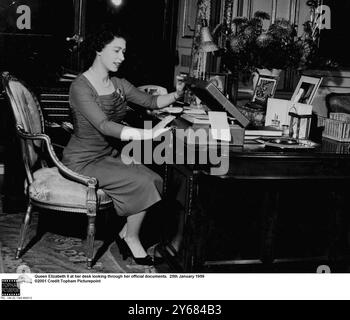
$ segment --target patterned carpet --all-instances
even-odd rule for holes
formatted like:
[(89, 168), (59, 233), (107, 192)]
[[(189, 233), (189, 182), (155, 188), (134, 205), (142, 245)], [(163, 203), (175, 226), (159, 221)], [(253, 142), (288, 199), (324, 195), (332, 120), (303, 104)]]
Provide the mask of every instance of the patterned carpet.
[[(152, 273), (161, 272), (161, 268), (145, 267), (133, 264), (130, 260), (122, 260), (117, 246), (114, 241), (109, 245), (98, 239), (95, 242), (95, 253), (98, 257), (97, 261), (92, 270), (86, 269), (85, 241), (77, 237), (67, 236), (49, 232), (44, 235), (42, 239), (29, 248), (19, 261), (14, 258), (18, 239), (19, 230), (23, 216), (23, 214), (0, 214), (0, 273), (14, 273), (19, 266), (23, 265), (27, 265), (33, 273)], [(38, 218), (38, 214), (35, 213), (32, 220), (28, 234), (26, 245), (34, 237), (37, 225)]]

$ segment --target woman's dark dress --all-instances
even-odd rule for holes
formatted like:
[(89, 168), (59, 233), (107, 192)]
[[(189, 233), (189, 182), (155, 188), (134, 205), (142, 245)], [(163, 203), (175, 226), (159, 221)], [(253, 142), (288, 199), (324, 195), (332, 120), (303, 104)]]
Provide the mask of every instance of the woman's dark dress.
[(64, 151), (63, 158), (63, 163), (73, 170), (84, 175), (96, 177), (101, 188), (112, 198), (118, 215), (131, 215), (145, 210), (161, 199), (162, 180), (159, 175), (141, 164), (124, 164), (117, 150), (113, 149), (109, 142), (110, 137), (105, 136), (100, 130), (101, 114), (97, 108), (103, 111), (102, 119), (117, 122), (122, 121), (126, 114), (127, 100), (146, 107), (156, 108), (156, 97), (143, 93), (124, 79), (111, 78), (116, 91), (112, 94), (99, 96), (94, 88), (84, 75), (80, 75), (72, 84), (70, 90), (70, 103), (72, 110), (74, 126), (74, 133)]

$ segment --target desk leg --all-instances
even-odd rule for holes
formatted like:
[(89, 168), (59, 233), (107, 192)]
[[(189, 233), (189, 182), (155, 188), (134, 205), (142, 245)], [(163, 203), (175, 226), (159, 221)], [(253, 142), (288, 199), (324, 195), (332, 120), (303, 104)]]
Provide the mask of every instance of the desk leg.
[(192, 214), (193, 204), (195, 185), (195, 179), (192, 173), (186, 179), (186, 197), (184, 217), (184, 225), (183, 246), (184, 250), (183, 251), (183, 263), (185, 272), (192, 272), (194, 265), (194, 252), (195, 252), (193, 235), (194, 233), (193, 218)]
[(273, 263), (274, 257), (274, 243), (276, 227), (278, 216), (279, 209), (280, 195), (278, 191), (272, 191), (270, 190), (265, 192), (262, 219), (261, 249), (261, 259), (263, 263), (269, 264)]
[[(180, 272), (192, 272), (196, 263), (196, 246), (195, 231), (196, 225), (195, 221), (196, 219), (195, 214), (196, 216), (194, 205), (198, 191), (197, 172), (180, 165), (178, 166), (174, 165), (168, 167), (166, 173), (166, 179), (167, 183), (171, 183), (172, 179), (171, 176), (175, 174), (180, 176), (184, 184), (184, 199), (183, 206), (184, 204), (183, 217), (183, 228), (182, 247), (181, 253), (175, 262), (170, 256), (168, 260), (171, 265)], [(166, 187), (166, 191), (169, 193), (170, 188)], [(166, 239), (162, 242), (166, 245)], [(168, 194), (169, 200), (172, 195)]]
[(199, 189), (203, 182), (200, 177), (202, 175), (194, 170), (192, 174), (188, 176), (187, 183), (185, 219), (184, 232), (184, 259), (183, 263), (185, 272), (200, 272), (203, 270), (204, 262), (204, 256), (205, 242), (207, 238), (209, 227), (209, 222), (207, 213), (204, 205), (203, 204), (207, 202), (209, 194), (204, 191), (204, 194), (200, 195), (200, 190)]
[(167, 189), (168, 184), (169, 172), (169, 168), (167, 164), (164, 164), (164, 168), (163, 181), (163, 188), (162, 193), (163, 191), (163, 197), (166, 198), (167, 196), (168, 187)]
[(342, 191), (338, 191), (336, 192), (332, 192), (331, 195), (332, 208), (330, 208), (332, 214), (333, 226), (333, 233), (331, 236), (329, 249), (328, 258), (331, 263), (337, 263), (344, 258), (349, 256), (348, 252), (350, 243), (349, 224), (349, 218), (347, 214), (343, 214), (347, 211), (346, 198), (347, 200), (346, 194)]

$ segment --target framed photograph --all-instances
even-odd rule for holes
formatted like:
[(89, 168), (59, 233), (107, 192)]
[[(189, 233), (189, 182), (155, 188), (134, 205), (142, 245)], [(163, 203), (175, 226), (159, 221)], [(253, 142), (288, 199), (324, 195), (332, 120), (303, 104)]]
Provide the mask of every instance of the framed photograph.
[(228, 78), (228, 74), (224, 73), (209, 73), (208, 77), (208, 81), (209, 81), (212, 83), (225, 95), (227, 94)]
[(323, 79), (322, 77), (314, 77), (306, 76), (302, 75), (300, 79), (295, 90), (291, 99), (291, 101), (296, 102), (308, 104), (312, 104), (313, 100), (320, 85)]
[(264, 75), (260, 76), (259, 77), (254, 92), (252, 101), (258, 104), (265, 105), (266, 105), (268, 97), (269, 98), (275, 97), (274, 96), (277, 85), (277, 78), (273, 77), (263, 76)]
[[(308, 115), (312, 115), (312, 105), (301, 103), (294, 103), (290, 100), (270, 98), (267, 103), (267, 107), (265, 121), (265, 126), (270, 126), (280, 130), (290, 130), (290, 126), (292, 123), (293, 128), (292, 132), (295, 133), (297, 130), (297, 121), (295, 120), (291, 122), (291, 117), (288, 112), (292, 112), (298, 114)], [(310, 128), (308, 124), (308, 119), (304, 118), (300, 120), (299, 129), (299, 138), (305, 138), (308, 136)]]

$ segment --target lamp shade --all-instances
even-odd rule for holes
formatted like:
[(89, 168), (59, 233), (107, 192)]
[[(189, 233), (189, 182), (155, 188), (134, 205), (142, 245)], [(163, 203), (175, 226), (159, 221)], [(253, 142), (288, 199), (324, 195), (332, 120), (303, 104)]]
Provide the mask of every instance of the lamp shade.
[(213, 52), (218, 50), (218, 48), (216, 44), (214, 42), (211, 34), (208, 27), (207, 26), (203, 26), (201, 29), (200, 36), (201, 41), (200, 43), (199, 50), (203, 52)]

